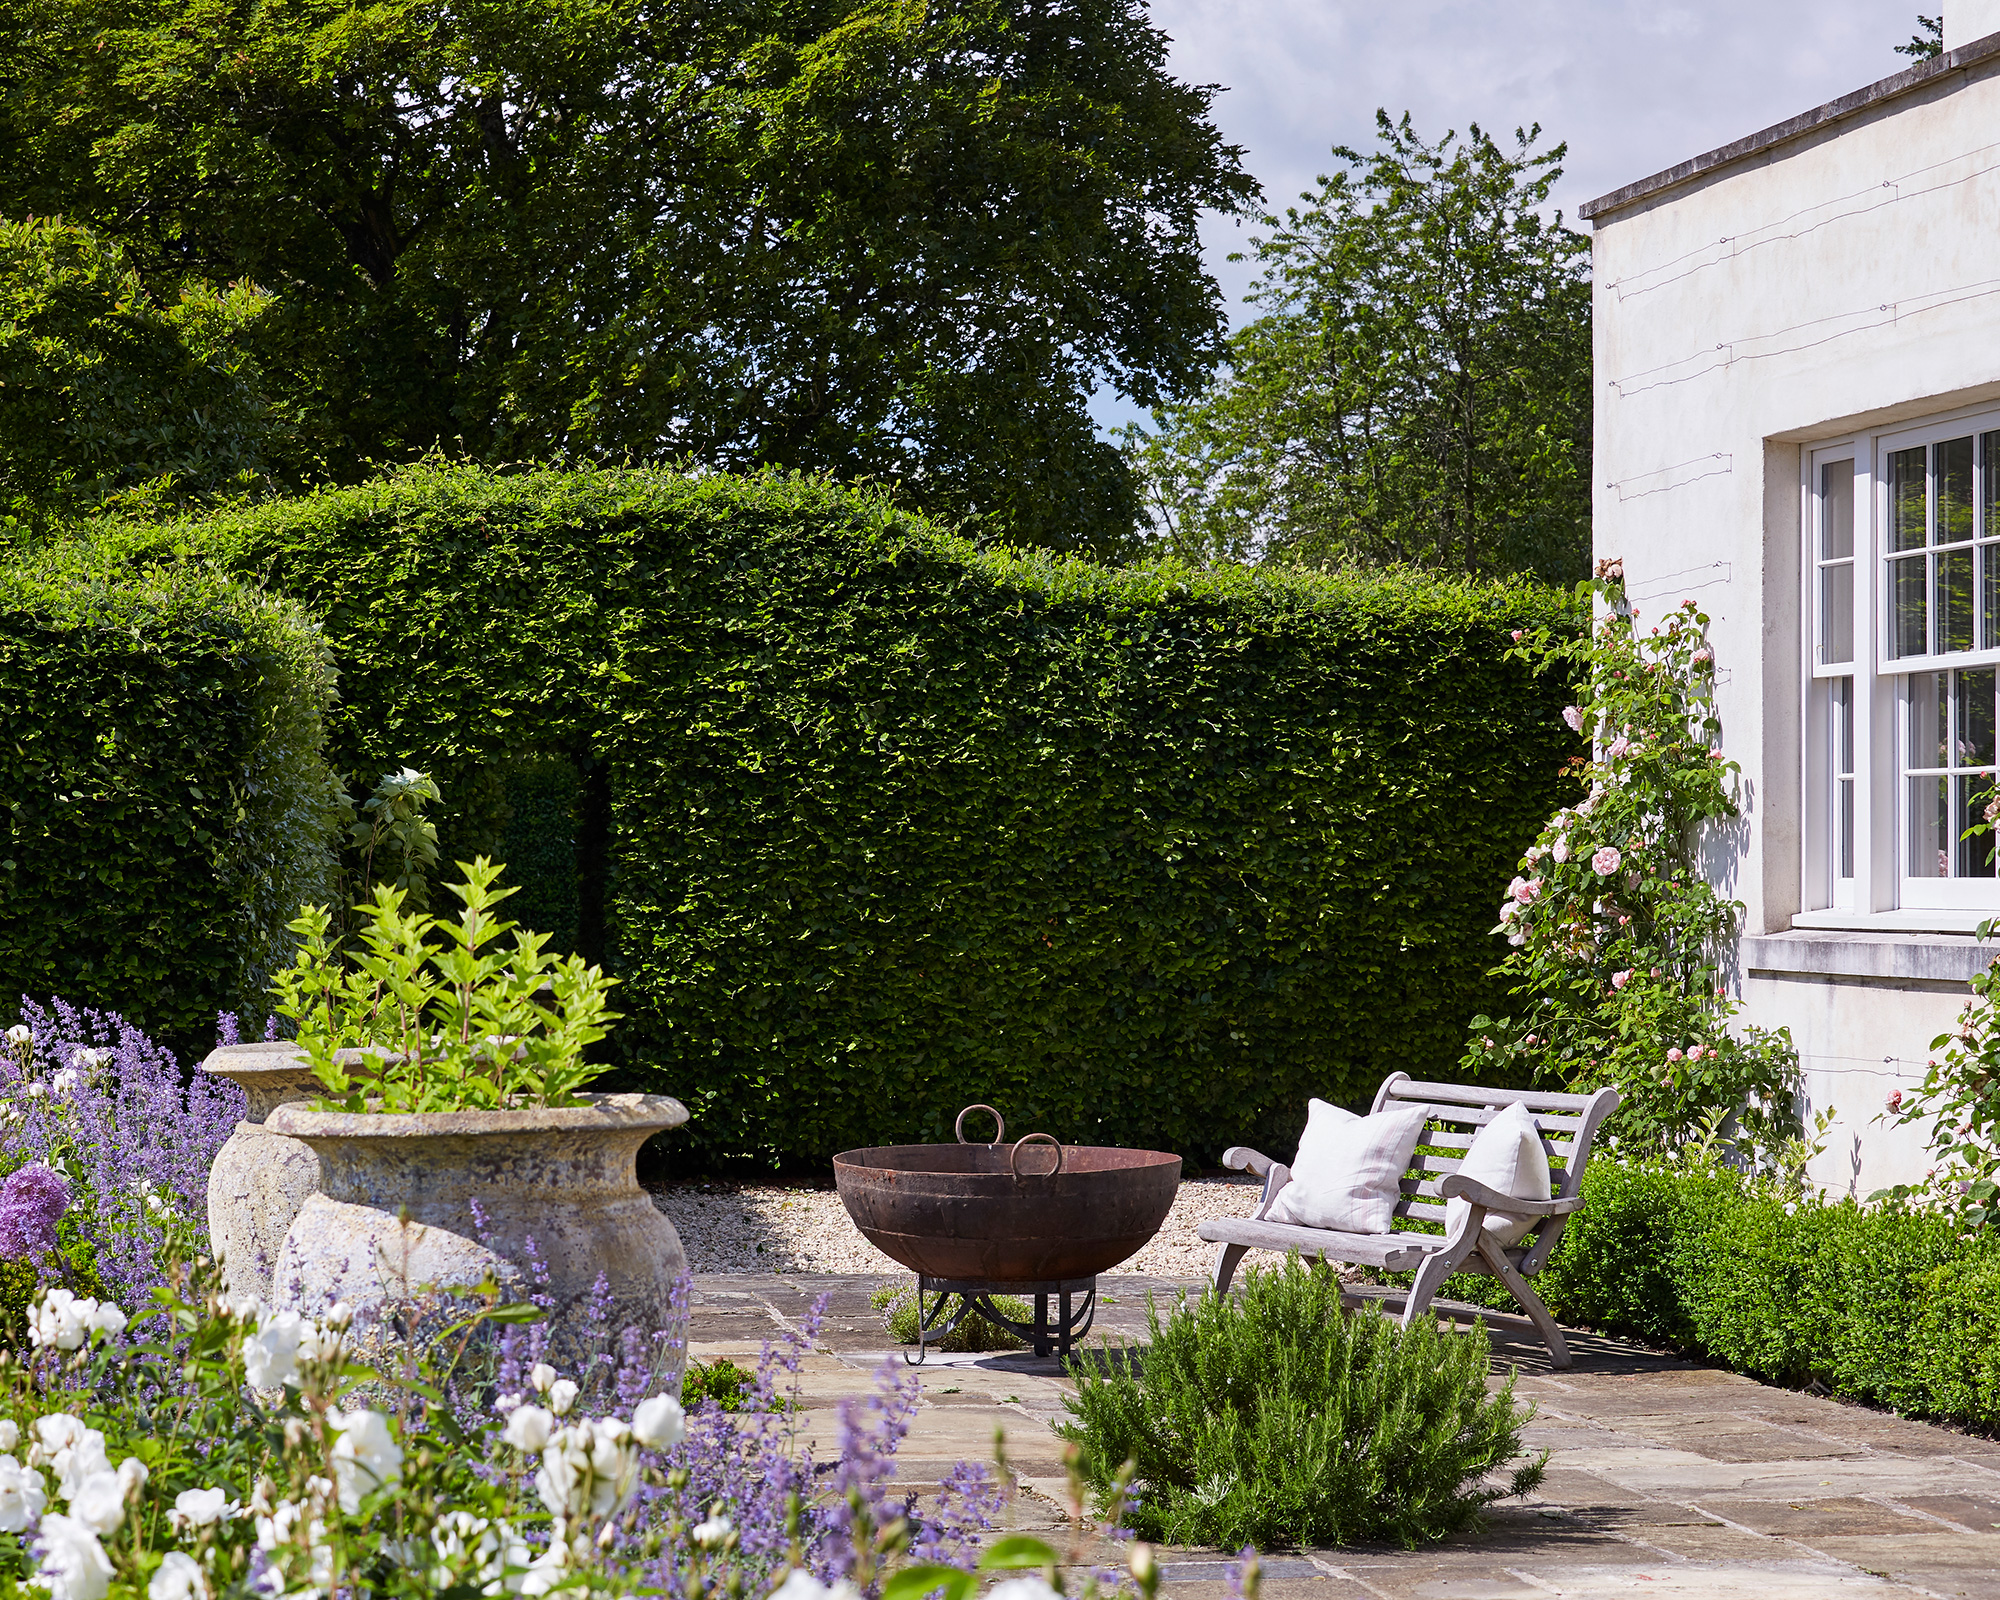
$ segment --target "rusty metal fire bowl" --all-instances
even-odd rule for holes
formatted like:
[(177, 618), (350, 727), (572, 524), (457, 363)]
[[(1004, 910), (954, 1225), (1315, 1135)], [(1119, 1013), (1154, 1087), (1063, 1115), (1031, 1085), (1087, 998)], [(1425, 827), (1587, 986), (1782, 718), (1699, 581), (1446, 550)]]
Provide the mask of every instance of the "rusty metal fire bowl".
[[(970, 1309), (1030, 1340), (1038, 1354), (1068, 1349), (1094, 1316), (1095, 1276), (1130, 1258), (1154, 1236), (1171, 1208), (1181, 1177), (1181, 1157), (1160, 1151), (1060, 1144), (1044, 1133), (1005, 1143), (1003, 1123), (991, 1107), (975, 1106), (961, 1112), (955, 1129), (960, 1143), (876, 1147), (843, 1152), (834, 1158), (837, 1190), (856, 1227), (881, 1251), (919, 1275), (919, 1361), (931, 1339), (943, 1336)], [(1038, 1307), (1036, 1325), (1026, 1328), (998, 1314), (989, 1303), (994, 1293), (1034, 1294)], [(964, 1120), (977, 1110), (995, 1118), (997, 1137), (991, 1145), (964, 1142)], [(1046, 1301), (1058, 1295), (1064, 1312), (1058, 1324), (1048, 1324)], [(944, 1321), (944, 1303), (954, 1294), (962, 1301), (957, 1314)]]

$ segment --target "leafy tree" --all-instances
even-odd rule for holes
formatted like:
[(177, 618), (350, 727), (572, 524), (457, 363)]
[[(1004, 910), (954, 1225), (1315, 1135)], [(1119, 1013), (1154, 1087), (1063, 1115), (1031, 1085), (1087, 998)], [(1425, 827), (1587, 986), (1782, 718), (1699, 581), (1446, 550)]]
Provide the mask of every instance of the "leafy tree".
[(246, 341), (270, 299), (247, 282), (217, 287), (193, 281), (166, 302), (153, 299), (118, 247), (59, 219), (0, 220), (0, 514), (18, 525), (95, 507), (112, 497), (173, 502), (257, 482), (274, 427)]
[(1413, 563), (1485, 576), (1524, 570), (1563, 580), (1582, 575), (1589, 542), (1590, 312), (1587, 241), (1545, 210), (1566, 146), (1537, 153), (1538, 127), (1521, 134), (1510, 154), (1474, 124), (1463, 143), (1452, 132), (1433, 145), (1378, 111), (1380, 146), (1371, 156), (1337, 146), (1345, 166), (1253, 243), (1263, 271), (1251, 298), (1264, 312), (1230, 339), (1227, 373), (1200, 398), (1156, 411), (1153, 431), (1135, 426), (1126, 436), (1157, 536), (1194, 559), (1270, 558), (1315, 563)]
[(1919, 27), (1907, 43), (1894, 47), (1895, 52), (1919, 60), (1934, 58), (1943, 53), (1942, 16), (1926, 16), (1918, 14)]
[(1195, 391), (1221, 352), (1220, 294), (1202, 269), (1195, 221), (1204, 208), (1240, 209), (1257, 191), (1208, 119), (1212, 90), (1176, 82), (1140, 0), (406, 0), (0, 0), (0, 210), (63, 212), (121, 243), (147, 283), (254, 278), (279, 292), (256, 349), (301, 423), (288, 467), (298, 477), (317, 459), (338, 479), (441, 445), (491, 462), (549, 455), (805, 468), (900, 482), (910, 501), (1021, 541), (1117, 548), (1136, 516), (1129, 471), (1089, 423), (1087, 394), (1105, 381), (1149, 407)]

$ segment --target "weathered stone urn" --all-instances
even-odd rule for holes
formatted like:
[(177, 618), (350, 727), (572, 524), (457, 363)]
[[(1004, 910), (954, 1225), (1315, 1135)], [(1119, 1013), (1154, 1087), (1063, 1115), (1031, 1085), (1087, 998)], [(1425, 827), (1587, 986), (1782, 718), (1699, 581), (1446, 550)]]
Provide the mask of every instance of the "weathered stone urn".
[(308, 1098), (323, 1092), (298, 1047), (286, 1040), (217, 1047), (201, 1062), (201, 1070), (241, 1086), (248, 1100), (246, 1114), (212, 1163), (206, 1190), (209, 1234), (231, 1292), (270, 1299), (274, 1269), (287, 1229), (318, 1182), (319, 1161), (309, 1146), (269, 1129), (266, 1118), (283, 1102)]
[[(274, 1111), (267, 1127), (310, 1146), (318, 1161), (318, 1190), (306, 1199), (287, 1231), (275, 1270), (277, 1302), (308, 1313), (345, 1299), (363, 1327), (430, 1289), (473, 1288), (490, 1274), (519, 1298), (546, 1295), (552, 1360), (581, 1353), (601, 1327), (615, 1336), (627, 1327), (684, 1337), (686, 1310), (673, 1304), (673, 1291), (687, 1264), (677, 1232), (636, 1181), (636, 1155), (647, 1137), (685, 1124), (688, 1114), (678, 1101), (661, 1095), (582, 1095), (585, 1104), (571, 1108), (407, 1114), (317, 1112), (295, 1103)], [(597, 1322), (590, 1308), (600, 1276), (609, 1295), (609, 1316)], [(681, 1355), (664, 1378), (678, 1384)]]

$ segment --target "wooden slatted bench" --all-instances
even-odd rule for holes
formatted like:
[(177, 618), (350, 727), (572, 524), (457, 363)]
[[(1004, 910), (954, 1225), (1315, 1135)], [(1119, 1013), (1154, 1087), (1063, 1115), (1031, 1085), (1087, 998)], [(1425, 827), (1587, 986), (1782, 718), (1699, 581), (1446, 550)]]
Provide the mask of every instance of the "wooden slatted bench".
[[(1224, 1165), (1265, 1177), (1261, 1200), (1251, 1217), (1213, 1219), (1199, 1226), (1199, 1236), (1218, 1245), (1213, 1274), (1215, 1292), (1223, 1293), (1248, 1250), (1295, 1251), (1302, 1257), (1417, 1273), (1410, 1290), (1381, 1297), (1401, 1304), (1404, 1327), (1427, 1310), (1493, 1317), (1489, 1309), (1436, 1300), (1437, 1291), (1448, 1276), (1461, 1271), (1497, 1277), (1506, 1285), (1550, 1350), (1553, 1367), (1567, 1368), (1572, 1362), (1560, 1329), (1528, 1282), (1546, 1263), (1561, 1237), (1567, 1217), (1583, 1206), (1580, 1192), (1595, 1133), (1620, 1100), (1610, 1087), (1588, 1095), (1521, 1091), (1421, 1082), (1399, 1071), (1384, 1081), (1371, 1109), (1377, 1113), (1394, 1102), (1423, 1105), (1430, 1114), (1387, 1234), (1357, 1234), (1264, 1220), (1291, 1175), (1289, 1167), (1241, 1146), (1225, 1151)], [(1550, 1160), (1553, 1199), (1541, 1203), (1498, 1193), (1456, 1172), (1475, 1132), (1504, 1107), (1519, 1103), (1533, 1115)], [(1487, 1211), (1542, 1218), (1533, 1233), (1516, 1246), (1501, 1246), (1482, 1225)], [(1446, 1200), (1467, 1200), (1468, 1211), (1456, 1232), (1427, 1232), (1411, 1223), (1446, 1224)]]

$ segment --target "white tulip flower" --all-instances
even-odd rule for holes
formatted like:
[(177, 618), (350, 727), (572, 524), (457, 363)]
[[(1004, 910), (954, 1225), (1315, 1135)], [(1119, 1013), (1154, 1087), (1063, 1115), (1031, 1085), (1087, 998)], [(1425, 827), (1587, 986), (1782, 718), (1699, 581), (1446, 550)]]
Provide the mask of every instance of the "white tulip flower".
[(794, 1567), (767, 1600), (862, 1600), (860, 1592), (854, 1585), (843, 1580), (830, 1586), (823, 1583), (804, 1569)]
[(173, 1551), (166, 1554), (149, 1582), (147, 1593), (149, 1600), (208, 1600), (209, 1591), (205, 1576), (199, 1564), (185, 1552)]
[(712, 1549), (721, 1545), (733, 1531), (733, 1522), (726, 1514), (722, 1514), (718, 1508), (712, 1512), (711, 1516), (690, 1530), (690, 1538), (703, 1549)]
[(26, 1044), (32, 1042), (32, 1030), (23, 1024), (16, 1024), (7, 1029), (6, 1036), (9, 1042), (16, 1045)]
[(42, 1515), (47, 1503), (44, 1479), (39, 1471), (21, 1466), (11, 1454), (0, 1454), (0, 1532), (19, 1534)]
[(331, 1452), (340, 1508), (350, 1516), (358, 1512), (361, 1499), (369, 1493), (397, 1482), (405, 1454), (391, 1432), (386, 1414), (368, 1409), (343, 1412), (335, 1408), (327, 1413), (327, 1424), (339, 1432)]
[(631, 1424), (633, 1437), (641, 1444), (653, 1448), (669, 1448), (681, 1442), (685, 1433), (685, 1413), (678, 1400), (669, 1395), (658, 1395), (641, 1402), (634, 1411)]
[(1061, 1600), (1061, 1596), (1039, 1575), (1013, 1578), (996, 1584), (985, 1593), (982, 1600)]
[(530, 1370), (529, 1377), (532, 1387), (540, 1394), (547, 1395), (558, 1376), (555, 1369), (546, 1363), (537, 1363)]
[(555, 1428), (555, 1418), (549, 1410), (533, 1405), (522, 1405), (515, 1407), (509, 1416), (502, 1435), (504, 1442), (530, 1454), (540, 1452), (546, 1447)]
[(176, 1529), (184, 1531), (226, 1522), (241, 1509), (230, 1501), (223, 1487), (183, 1490), (176, 1496), (170, 1519)]
[(11, 1452), (16, 1448), (19, 1442), (19, 1427), (12, 1419), (0, 1419), (0, 1451)]
[(245, 1341), (243, 1349), (246, 1377), (252, 1388), (266, 1389), (297, 1384), (300, 1346), (308, 1331), (304, 1320), (294, 1311), (267, 1311), (260, 1314), (257, 1332)]
[(579, 1391), (579, 1386), (570, 1379), (558, 1379), (549, 1386), (547, 1393), (550, 1408), (557, 1417), (565, 1416), (573, 1405)]
[(70, 1517), (101, 1538), (115, 1532), (123, 1523), (125, 1515), (125, 1496), (117, 1474), (110, 1471), (97, 1471), (84, 1478), (68, 1496)]
[(122, 1333), (128, 1325), (128, 1318), (119, 1306), (109, 1300), (98, 1303), (88, 1317), (88, 1326), (93, 1331), (114, 1337)]
[(37, 1569), (30, 1582), (49, 1591), (51, 1600), (107, 1600), (113, 1568), (96, 1534), (81, 1522), (63, 1514), (52, 1513), (42, 1518), (36, 1537)]

